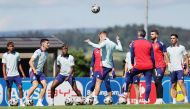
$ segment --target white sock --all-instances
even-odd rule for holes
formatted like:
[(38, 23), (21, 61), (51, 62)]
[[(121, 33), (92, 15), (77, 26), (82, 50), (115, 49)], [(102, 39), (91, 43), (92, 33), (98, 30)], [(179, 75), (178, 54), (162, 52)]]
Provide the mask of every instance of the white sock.
[(176, 98), (173, 98), (173, 102), (176, 103)]
[(42, 103), (42, 99), (39, 99), (38, 102)]
[(94, 100), (97, 100), (97, 96), (94, 95), (93, 98), (94, 96)]
[(24, 99), (20, 98), (20, 104), (23, 104), (23, 100)]
[(136, 99), (136, 103), (139, 103), (139, 101), (140, 100)]
[(122, 93), (126, 96), (127, 96), (127, 92)]
[(188, 97), (186, 95), (184, 98), (185, 101), (188, 101)]
[(130, 99), (128, 98), (127, 97), (127, 102), (130, 103)]
[(54, 98), (51, 98), (52, 102), (53, 104), (54, 102)]

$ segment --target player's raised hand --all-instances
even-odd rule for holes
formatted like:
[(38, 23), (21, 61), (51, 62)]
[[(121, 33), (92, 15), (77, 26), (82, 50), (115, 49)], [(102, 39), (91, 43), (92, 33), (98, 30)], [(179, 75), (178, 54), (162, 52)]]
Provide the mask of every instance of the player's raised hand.
[(116, 39), (117, 40), (121, 39), (120, 38), (117, 34)]
[(90, 39), (87, 39), (83, 41), (89, 43), (90, 41)]

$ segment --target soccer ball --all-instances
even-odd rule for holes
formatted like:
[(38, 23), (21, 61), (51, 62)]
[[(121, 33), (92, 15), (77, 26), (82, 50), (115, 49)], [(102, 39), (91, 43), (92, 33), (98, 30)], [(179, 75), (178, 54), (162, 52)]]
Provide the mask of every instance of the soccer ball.
[(85, 103), (87, 105), (92, 105), (93, 103), (93, 97), (88, 96), (87, 98), (86, 96)]
[(10, 106), (18, 106), (18, 99), (14, 98), (12, 98), (9, 102)]
[(118, 103), (119, 104), (126, 104), (127, 102), (125, 97), (121, 96), (119, 96)]
[(113, 103), (111, 102), (113, 102), (111, 97), (105, 97), (104, 102), (104, 104), (109, 105)]
[(28, 106), (33, 106), (34, 103), (32, 99), (30, 98), (31, 99), (26, 99), (24, 102), (25, 105)]
[(99, 6), (95, 4), (94, 4), (91, 9), (92, 12), (96, 14), (97, 13), (100, 11), (100, 6)]
[(66, 97), (65, 100), (65, 105), (73, 105), (73, 101), (72, 97)]
[(85, 100), (81, 97), (76, 97), (74, 102), (75, 102), (76, 105), (81, 105), (85, 102), (82, 100)]

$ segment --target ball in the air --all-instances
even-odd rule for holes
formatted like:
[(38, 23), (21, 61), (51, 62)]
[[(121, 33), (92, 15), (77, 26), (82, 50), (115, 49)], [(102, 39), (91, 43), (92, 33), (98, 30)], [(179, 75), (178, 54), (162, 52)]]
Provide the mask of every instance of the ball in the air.
[(93, 5), (92, 6), (91, 11), (96, 14), (97, 13), (100, 11), (100, 6), (99, 6), (95, 4)]

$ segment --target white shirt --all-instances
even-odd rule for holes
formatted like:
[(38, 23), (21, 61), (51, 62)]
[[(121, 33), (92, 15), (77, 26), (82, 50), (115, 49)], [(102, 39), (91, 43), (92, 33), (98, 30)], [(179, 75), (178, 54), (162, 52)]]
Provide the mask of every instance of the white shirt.
[(3, 54), (2, 59), (2, 63), (6, 64), (6, 72), (8, 77), (17, 76), (19, 75), (18, 68), (18, 63), (20, 60), (20, 56), (18, 52), (10, 53), (7, 52)]
[(75, 65), (74, 61), (74, 57), (71, 55), (68, 56), (70, 57), (64, 57), (61, 55), (60, 54), (57, 58), (57, 65), (60, 65), (61, 69), (60, 67), (60, 74), (64, 76), (69, 76), (70, 75), (71, 67)]
[(126, 57), (125, 62), (129, 65), (127, 66), (128, 68), (129, 71), (132, 67), (131, 60), (131, 53), (129, 52), (126, 53)]
[(178, 46), (174, 46), (176, 47), (171, 46), (167, 48), (167, 53), (169, 54), (169, 58), (172, 66), (172, 69), (175, 71), (179, 70), (183, 70), (183, 66), (182, 68), (183, 64), (183, 56), (188, 54), (187, 53), (187, 52), (184, 46), (180, 45)]
[(89, 42), (90, 45), (96, 48), (97, 48), (101, 49), (102, 55), (102, 62), (103, 66), (109, 68), (113, 68), (113, 64), (112, 59), (113, 52), (115, 49), (120, 51), (124, 50), (122, 48), (122, 46), (119, 40), (117, 40), (118, 45), (113, 42), (114, 41), (109, 40), (109, 38), (106, 38), (106, 40), (99, 44), (95, 44), (91, 42)]
[[(43, 71), (44, 64), (45, 64), (48, 57), (48, 53), (47, 52), (43, 52), (41, 49), (37, 49), (32, 56), (33, 59), (34, 57), (34, 66), (37, 71), (42, 73)], [(30, 69), (31, 71), (31, 68)]]

